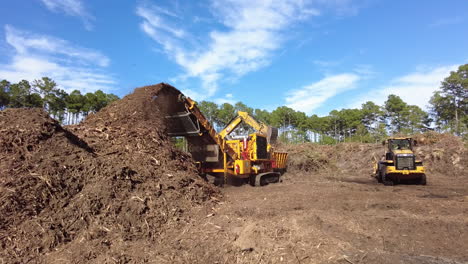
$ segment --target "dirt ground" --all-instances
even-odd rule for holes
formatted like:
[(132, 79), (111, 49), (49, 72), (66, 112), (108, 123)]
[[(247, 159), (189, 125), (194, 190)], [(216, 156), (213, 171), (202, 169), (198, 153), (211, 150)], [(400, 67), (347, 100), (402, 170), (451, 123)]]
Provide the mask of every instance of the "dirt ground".
[[(430, 175), (428, 186), (402, 185), (391, 187), (383, 186), (367, 175), (321, 175), (305, 173), (301, 174), (286, 174), (283, 182), (259, 188), (247, 186), (237, 187), (230, 187), (223, 189), (225, 200), (193, 222), (193, 226), (205, 227), (208, 233), (200, 240), (196, 238), (197, 231), (187, 232), (179, 240), (185, 246), (188, 254), (185, 259), (175, 258), (183, 262), (192, 262), (204, 263), (207, 259), (221, 263), (435, 263), (468, 263), (468, 182), (466, 178), (438, 175)], [(206, 259), (201, 255), (188, 253), (193, 250), (194, 239), (199, 248), (205, 248), (209, 255)]]

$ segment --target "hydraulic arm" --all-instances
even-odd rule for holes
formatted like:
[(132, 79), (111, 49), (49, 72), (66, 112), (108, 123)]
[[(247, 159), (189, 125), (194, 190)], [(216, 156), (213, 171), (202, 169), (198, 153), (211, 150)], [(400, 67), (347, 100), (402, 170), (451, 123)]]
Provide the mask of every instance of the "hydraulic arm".
[(243, 122), (247, 124), (253, 128), (259, 134), (267, 138), (268, 143), (275, 143), (277, 136), (277, 129), (266, 125), (266, 124), (258, 122), (246, 112), (238, 111), (237, 115), (223, 130), (218, 133), (218, 136), (224, 139), (231, 133)]

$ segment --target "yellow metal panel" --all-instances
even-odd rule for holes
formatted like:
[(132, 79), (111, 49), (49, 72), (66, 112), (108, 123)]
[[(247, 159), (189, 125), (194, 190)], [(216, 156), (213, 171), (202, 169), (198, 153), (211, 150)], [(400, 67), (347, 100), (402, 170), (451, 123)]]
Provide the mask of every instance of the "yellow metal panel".
[(257, 141), (257, 136), (256, 134), (252, 134), (251, 136), (251, 140), (253, 144), (252, 143), (251, 153), (252, 151), (252, 156), (253, 160), (258, 160), (257, 153), (257, 143), (256, 139)]
[(251, 170), (251, 164), (249, 160), (236, 160), (234, 166), (234, 172), (237, 165), (238, 167), (239, 165), (239, 174), (250, 174)]
[(425, 173), (425, 168), (422, 166), (417, 166), (415, 170), (397, 170), (395, 166), (387, 166), (386, 168), (386, 172), (389, 173), (400, 173), (405, 175), (410, 174), (420, 174)]
[[(269, 159), (260, 159), (258, 156), (257, 149), (257, 138), (260, 137), (264, 138), (264, 136), (254, 133), (249, 135), (250, 138), (249, 143), (249, 156), (252, 161), (265, 161)], [(267, 153), (268, 151), (268, 144), (267, 146)], [(271, 157), (270, 158), (271, 160)]]
[(240, 157), (242, 148), (242, 144), (243, 144), (241, 140), (230, 140), (225, 142), (230, 146), (231, 149), (235, 150), (237, 157)]
[(222, 173), (226, 170), (222, 169), (206, 169), (207, 172), (220, 173)]

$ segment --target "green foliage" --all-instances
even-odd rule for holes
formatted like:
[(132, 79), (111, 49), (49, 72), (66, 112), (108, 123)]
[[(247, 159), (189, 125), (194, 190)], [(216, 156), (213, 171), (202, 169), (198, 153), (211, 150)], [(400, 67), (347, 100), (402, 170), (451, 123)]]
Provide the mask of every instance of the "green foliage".
[(42, 107), (43, 100), (39, 94), (34, 92), (29, 82), (25, 80), (23, 80), (16, 84), (11, 84), (6, 81), (2, 81), (2, 87), (4, 91), (2, 92), (6, 93), (3, 100), (8, 101), (7, 107)]
[(88, 115), (91, 112), (96, 112), (100, 110), (112, 102), (119, 99), (116, 95), (112, 94), (107, 94), (100, 90), (95, 91), (97, 92), (91, 93), (86, 93), (84, 96), (84, 100), (85, 102), (83, 106), (83, 111), (84, 115)]
[(234, 106), (235, 113), (236, 112), (240, 111), (247, 112), (249, 115), (253, 115), (254, 112), (253, 108), (247, 106), (243, 103), (241, 102), (237, 102)]
[(235, 107), (228, 103), (223, 103), (225, 104), (222, 104), (217, 113), (217, 117), (216, 120), (219, 125), (223, 127), (227, 125), (236, 115)]
[(7, 81), (6, 80), (2, 80), (0, 83), (0, 109), (3, 109), (9, 105), (10, 101), (10, 88), (11, 84)]
[[(345, 141), (370, 142), (377, 142), (386, 138), (389, 132), (401, 134), (412, 134), (427, 131), (433, 122), (438, 130), (449, 131), (468, 138), (468, 64), (459, 67), (456, 72), (451, 72), (449, 76), (442, 81), (440, 90), (435, 92), (430, 101), (431, 109), (430, 115), (417, 106), (409, 105), (396, 95), (389, 95), (382, 107), (370, 101), (364, 103), (360, 109), (349, 109), (333, 110), (326, 116), (320, 117), (316, 115), (308, 116), (304, 113), (285, 106), (281, 106), (270, 112), (266, 110), (252, 108), (239, 101), (234, 105), (227, 103), (220, 105), (204, 100), (197, 105), (210, 122), (219, 128), (227, 125), (236, 115), (238, 110), (247, 112), (259, 121), (279, 128), (283, 132), (280, 140), (292, 142), (320, 141), (321, 144), (334, 144)], [(100, 90), (93, 93), (82, 94), (77, 89), (69, 94), (58, 88), (57, 84), (49, 78), (44, 77), (39, 80), (35, 80), (32, 85), (26, 80), (12, 84), (6, 80), (0, 81), (0, 109), (7, 107), (42, 107), (57, 119), (62, 120), (68, 116), (68, 123), (76, 123), (80, 116), (98, 111), (119, 98), (113, 94), (107, 94)]]
[(380, 120), (382, 120), (384, 113), (381, 107), (370, 101), (367, 102), (363, 104), (362, 105), (362, 122), (367, 129), (372, 129), (375, 124)]
[(387, 128), (386, 130), (386, 125), (383, 123), (379, 123), (373, 134), (373, 136), (375, 140), (375, 142), (379, 142), (387, 138), (388, 137)]
[(417, 132), (422, 132), (426, 130), (430, 125), (432, 121), (432, 119), (430, 119), (429, 114), (424, 111), (419, 107), (414, 105), (410, 105), (408, 106), (407, 127), (406, 132), (410, 134), (413, 134)]
[(386, 117), (388, 118), (391, 128), (394, 133), (400, 133), (402, 128), (407, 122), (406, 118), (408, 114), (408, 105), (398, 96), (391, 94), (386, 101), (384, 106), (386, 113)]
[(66, 107), (70, 113), (69, 118), (69, 123), (76, 123), (76, 121), (79, 117), (80, 113), (82, 113), (84, 109), (86, 102), (86, 97), (82, 95), (80, 91), (76, 90), (74, 90), (70, 95), (66, 97), (65, 101)]
[[(304, 113), (282, 105), (271, 112), (259, 109), (253, 109), (239, 102), (233, 106), (226, 103), (220, 106), (211, 102), (203, 101), (198, 104), (200, 109), (210, 121), (225, 127), (235, 116), (237, 111), (246, 111), (253, 115), (258, 121), (280, 128), (281, 134), (279, 140), (288, 143), (306, 142), (310, 141), (325, 144), (335, 144), (339, 142), (358, 142), (367, 143), (383, 141), (388, 135), (387, 122), (392, 132), (411, 134), (426, 131), (430, 126), (431, 120), (428, 114), (417, 106), (409, 105), (396, 95), (390, 95), (384, 106), (379, 106), (370, 101), (363, 104), (361, 109), (344, 109), (331, 111), (328, 116), (320, 117), (316, 115), (308, 116)], [(242, 127), (238, 128), (245, 132), (252, 132)]]
[(68, 95), (66, 92), (60, 89), (56, 89), (53, 93), (49, 95), (48, 101), (48, 109), (50, 114), (57, 119), (62, 122), (64, 120), (64, 116), (66, 109), (66, 99)]
[(83, 96), (78, 90), (73, 91), (70, 95), (63, 90), (58, 88), (57, 84), (51, 79), (47, 77), (42, 78), (34, 81), (32, 86), (28, 81), (23, 80), (18, 83), (12, 84), (6, 80), (0, 81), (0, 109), (7, 107), (17, 108), (22, 107), (42, 107), (52, 116), (60, 121), (64, 121), (66, 116), (68, 117), (68, 123), (76, 123), (81, 115), (86, 115), (90, 112), (94, 112), (98, 111), (112, 102), (119, 99), (115, 94), (107, 94), (99, 90), (94, 93), (89, 93)]
[(39, 94), (35, 93), (34, 93), (27, 95), (26, 100), (27, 103), (26, 104), (27, 107), (42, 107), (43, 103), (43, 99), (42, 98)]
[(106, 94), (107, 102), (107, 104), (109, 104), (120, 99), (117, 95), (110, 93), (111, 94)]
[(269, 124), (271, 123), (271, 116), (269, 112), (265, 110), (257, 109), (255, 109), (254, 112), (254, 118), (259, 121), (264, 123)]
[(22, 80), (22, 81), (16, 84), (12, 84), (10, 87), (9, 96), (10, 98), (8, 107), (26, 107), (27, 105), (27, 98), (30, 93), (30, 91), (31, 87), (28, 81), (24, 80)]
[(440, 91), (436, 91), (430, 101), (431, 107), (431, 113), (433, 116), (438, 129), (443, 130), (448, 130), (460, 135), (464, 133), (468, 133), (468, 64), (460, 66), (456, 72), (451, 72), (449, 76), (442, 81)]
[(325, 145), (334, 145), (338, 143), (338, 141), (332, 137), (325, 135), (323, 135), (320, 140), (319, 143)]
[(85, 103), (83, 109), (84, 115), (86, 116), (91, 112), (95, 112), (97, 101), (97, 99), (94, 93), (87, 93), (84, 95), (85, 99)]
[(302, 130), (289, 130), (291, 131), (286, 131), (280, 135), (279, 140), (284, 143), (300, 143), (309, 142), (306, 132)]
[(106, 94), (102, 91), (101, 90), (97, 90), (94, 94), (95, 94), (95, 98), (94, 111), (96, 112), (100, 110), (105, 107), (108, 103), (108, 99)]
[(57, 85), (54, 81), (47, 77), (43, 77), (43, 78), (39, 80), (35, 80), (33, 83), (33, 86), (38, 93), (42, 96), (43, 100), (43, 106), (45, 109), (49, 109), (48, 108), (52, 102), (52, 101), (56, 101), (57, 94), (56, 96)]
[(281, 106), (274, 110), (271, 114), (271, 120), (270, 120), (272, 125), (277, 127), (282, 128), (294, 127), (296, 124), (296, 119), (295, 121), (296, 115), (296, 111), (286, 106)]
[(217, 122), (218, 112), (219, 111), (218, 106), (217, 104), (212, 102), (206, 101), (200, 101), (202, 102), (198, 103), (198, 107), (204, 115), (211, 123), (215, 123)]

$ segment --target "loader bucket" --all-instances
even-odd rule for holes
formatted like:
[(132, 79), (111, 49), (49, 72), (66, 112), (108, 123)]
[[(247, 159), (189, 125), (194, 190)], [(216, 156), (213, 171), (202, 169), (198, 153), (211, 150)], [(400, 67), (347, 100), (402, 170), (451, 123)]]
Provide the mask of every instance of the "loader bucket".
[(201, 131), (200, 124), (196, 117), (191, 114), (185, 107), (185, 105), (181, 99), (183, 95), (180, 91), (173, 87), (168, 85), (163, 86), (155, 97), (154, 100), (158, 105), (166, 120), (166, 126), (168, 135), (173, 137), (180, 136), (198, 136)]
[(268, 132), (268, 142), (271, 144), (275, 144), (277, 142), (278, 134), (278, 128), (272, 127), (271, 126)]
[(197, 136), (201, 133), (200, 125), (198, 121), (190, 112), (179, 112), (173, 115), (169, 115), (165, 116), (168, 122), (168, 136)]

